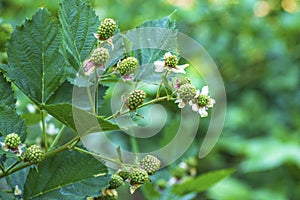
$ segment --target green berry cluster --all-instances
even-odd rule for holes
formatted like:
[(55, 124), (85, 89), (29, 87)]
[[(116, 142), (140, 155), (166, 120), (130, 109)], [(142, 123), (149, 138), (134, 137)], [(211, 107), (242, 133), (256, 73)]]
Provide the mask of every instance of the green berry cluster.
[(143, 169), (138, 167), (135, 167), (131, 169), (129, 173), (129, 178), (131, 186), (132, 185), (136, 185), (136, 184), (138, 185), (146, 183), (146, 182), (150, 181), (149, 176), (146, 170)]
[(106, 63), (109, 59), (110, 57), (109, 52), (106, 48), (100, 47), (102, 48), (97, 48), (92, 52), (90, 60), (96, 65), (102, 65)]
[(142, 90), (135, 90), (131, 92), (129, 96), (128, 103), (128, 108), (131, 110), (136, 110), (137, 107), (143, 104), (144, 101), (146, 97), (146, 93)]
[(19, 135), (15, 133), (11, 133), (7, 135), (6, 136), (4, 142), (6, 146), (10, 149), (16, 149), (21, 143), (21, 141)]
[(129, 172), (125, 170), (121, 170), (116, 173), (121, 177), (122, 177), (122, 178), (124, 181), (128, 179), (129, 175)]
[(24, 160), (25, 161), (32, 163), (38, 163), (42, 161), (44, 157), (44, 153), (40, 146), (36, 145), (32, 145), (28, 148), (27, 148), (25, 153)]
[(98, 28), (99, 41), (100, 40), (106, 40), (113, 36), (116, 30), (117, 26), (116, 21), (110, 18), (107, 18), (103, 20)]
[(119, 187), (123, 184), (124, 181), (122, 177), (116, 174), (114, 174), (111, 176), (111, 180), (109, 182), (109, 189), (115, 189)]
[(161, 163), (159, 159), (154, 156), (150, 155), (146, 155), (140, 162), (140, 164), (139, 162), (141, 168), (145, 170), (149, 175), (153, 175), (160, 167), (160, 165)]
[(188, 101), (193, 99), (195, 96), (197, 91), (196, 87), (188, 83), (183, 85), (178, 89), (178, 94), (181, 99), (186, 102), (188, 102)]
[(129, 57), (125, 59), (120, 62), (116, 70), (118, 71), (118, 72), (121, 76), (128, 75), (133, 73), (137, 70), (138, 66), (138, 60), (136, 58), (132, 57)]
[(198, 103), (200, 107), (204, 107), (208, 105), (209, 101), (209, 96), (205, 95), (199, 95), (198, 100), (197, 98), (198, 102)]
[(178, 62), (178, 60), (177, 56), (173, 55), (168, 56), (165, 60), (165, 65), (169, 67), (173, 67), (173, 68), (177, 66)]

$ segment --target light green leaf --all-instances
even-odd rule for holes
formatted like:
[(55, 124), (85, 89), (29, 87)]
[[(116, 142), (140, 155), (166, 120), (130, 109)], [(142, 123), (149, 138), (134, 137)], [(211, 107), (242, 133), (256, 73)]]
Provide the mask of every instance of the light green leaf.
[(80, 133), (81, 134), (85, 134), (97, 131), (119, 130), (118, 126), (106, 120), (99, 116), (98, 117), (86, 111), (67, 103), (62, 103), (60, 104), (47, 105), (43, 107), (47, 111), (54, 117), (75, 131)]
[(4, 106), (15, 107), (16, 100), (14, 98), (14, 93), (12, 89), (10, 84), (4, 78), (2, 73), (0, 73), (0, 92), (1, 90), (0, 97), (0, 106)]
[(76, 73), (81, 66), (83, 62), (89, 55), (91, 51), (95, 48), (96, 40), (94, 33), (97, 33), (97, 29), (99, 25), (99, 20), (91, 6), (83, 1), (77, 0), (71, 1), (64, 1), (60, 4), (59, 17), (62, 26), (63, 46), (66, 51), (67, 60), (74, 69)]
[(220, 170), (206, 173), (199, 176), (194, 179), (191, 179), (179, 184), (174, 186), (172, 190), (175, 194), (182, 195), (195, 192), (201, 192), (206, 190), (219, 181), (224, 178), (228, 176), (234, 172), (236, 170), (232, 169), (223, 169), (225, 170)]
[(22, 120), (20, 116), (16, 113), (15, 109), (7, 106), (0, 106), (0, 135), (2, 135), (4, 136), (11, 133), (15, 133), (19, 135), (20, 136), (22, 141), (24, 141), (26, 136), (26, 125), (24, 120)]
[[(85, 188), (77, 188), (89, 182), (87, 179), (92, 178), (96, 175), (101, 174), (107, 174), (107, 167), (97, 160), (93, 156), (75, 151), (65, 151), (47, 159), (38, 165), (37, 169), (31, 168), (27, 177), (27, 179), (24, 185), (24, 199), (51, 199), (46, 195), (54, 195), (53, 191), (56, 191), (56, 195), (60, 195), (58, 199), (64, 199), (64, 191), (75, 192), (81, 191)], [(108, 181), (107, 176), (103, 176), (105, 177), (98, 178), (102, 180), (99, 184), (104, 187), (108, 185), (107, 182)], [(89, 191), (85, 191), (87, 195), (89, 194)], [(75, 187), (72, 189), (70, 188)]]
[(22, 26), (16, 27), (15, 31), (12, 34), (7, 47), (9, 66), (7, 76), (31, 99), (38, 104), (42, 104), (47, 102), (54, 92), (65, 79), (64, 60), (63, 56), (59, 52), (59, 48), (61, 40), (58, 23), (51, 17), (47, 9), (39, 9), (36, 14), (32, 18), (32, 20), (26, 20)]

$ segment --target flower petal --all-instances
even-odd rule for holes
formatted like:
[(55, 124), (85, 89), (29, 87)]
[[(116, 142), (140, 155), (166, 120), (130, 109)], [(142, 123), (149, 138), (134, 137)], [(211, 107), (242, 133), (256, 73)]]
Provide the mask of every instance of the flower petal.
[(201, 91), (201, 95), (208, 95), (209, 91), (209, 90), (208, 86), (203, 86)]
[(171, 71), (175, 73), (180, 73), (184, 74), (187, 73), (183, 70), (185, 69), (180, 69), (172, 68)]
[(207, 117), (208, 115), (208, 114), (205, 107), (202, 107), (201, 109), (200, 107), (198, 111), (201, 117)]
[(167, 52), (166, 54), (165, 52), (164, 59), (166, 59), (171, 56), (173, 55), (169, 52)]
[(197, 104), (192, 104), (192, 110), (196, 112), (198, 112), (199, 108)]
[(207, 107), (211, 108), (209, 107), (213, 107), (216, 102), (214, 99), (210, 98), (207, 106)]
[(155, 72), (161, 72), (165, 69), (164, 62), (162, 61), (156, 61), (154, 62), (155, 68)]
[(186, 104), (185, 105), (185, 101), (184, 103), (183, 101), (179, 103), (178, 106), (180, 108), (184, 108)]
[(189, 66), (189, 64), (185, 64), (183, 65), (177, 65), (176, 68), (181, 70), (181, 69), (185, 70), (184, 69)]
[(179, 98), (179, 99), (176, 100), (175, 103), (181, 103), (183, 100)]

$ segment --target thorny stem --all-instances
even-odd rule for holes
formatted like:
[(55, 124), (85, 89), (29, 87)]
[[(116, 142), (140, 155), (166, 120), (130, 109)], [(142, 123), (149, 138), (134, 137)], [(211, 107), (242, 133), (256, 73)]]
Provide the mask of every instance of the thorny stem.
[(78, 147), (74, 147), (74, 150), (76, 150), (80, 152), (84, 153), (100, 158), (102, 160), (118, 164), (124, 166), (131, 166), (133, 165), (123, 163), (119, 161), (113, 159), (107, 158), (95, 153), (87, 151), (87, 150), (82, 149)]
[(94, 98), (95, 106), (94, 104), (95, 108), (94, 107), (95, 111), (94, 115), (95, 114), (98, 115), (98, 92), (99, 80), (98, 71), (96, 68), (95, 77), (95, 85), (96, 83), (95, 88), (95, 94)]
[(44, 143), (46, 152), (47, 152), (48, 148), (48, 143), (46, 129), (45, 118), (45, 114), (44, 110), (41, 110), (40, 113), (41, 113), (42, 129)]
[(18, 164), (20, 163), (20, 160), (19, 160), (14, 163), (9, 167), (8, 168), (5, 173), (9, 173), (10, 170)]
[[(54, 150), (50, 151), (46, 153), (45, 152), (44, 158), (47, 158), (52, 156), (58, 153), (66, 150), (71, 149), (80, 141), (80, 137), (78, 136), (77, 136), (62, 146)], [(26, 162), (21, 165), (16, 166), (11, 169), (11, 170), (4, 172), (0, 173), (0, 178), (7, 176), (15, 172), (23, 169), (29, 166), (33, 165), (33, 163)]]

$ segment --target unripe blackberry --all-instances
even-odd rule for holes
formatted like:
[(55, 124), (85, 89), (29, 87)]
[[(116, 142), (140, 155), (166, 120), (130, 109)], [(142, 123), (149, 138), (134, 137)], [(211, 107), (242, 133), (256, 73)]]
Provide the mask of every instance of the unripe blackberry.
[(124, 181), (122, 177), (116, 174), (114, 174), (111, 176), (111, 180), (109, 182), (109, 189), (115, 189), (119, 187), (123, 184)]
[(169, 67), (173, 67), (172, 68), (176, 67), (178, 63), (178, 59), (177, 56), (173, 55), (169, 55), (169, 56), (165, 58), (165, 65)]
[(187, 84), (182, 85), (178, 90), (179, 99), (180, 97), (184, 102), (188, 102), (188, 101), (193, 99), (195, 96), (197, 91), (195, 87), (192, 85), (187, 83)]
[(197, 98), (199, 106), (202, 107), (204, 107), (208, 105), (209, 101), (209, 96), (207, 95), (199, 95), (199, 97)]
[(40, 146), (36, 145), (32, 145), (28, 148), (27, 148), (25, 153), (24, 160), (25, 161), (32, 163), (38, 163), (42, 161), (44, 157), (44, 154)]
[(194, 157), (189, 157), (186, 161), (185, 163), (190, 167), (194, 167), (193, 168), (197, 166), (197, 159)]
[(136, 58), (132, 57), (129, 57), (125, 59), (120, 62), (116, 70), (117, 70), (119, 74), (120, 73), (121, 76), (128, 75), (133, 73), (137, 70), (138, 66), (138, 60)]
[(160, 179), (157, 181), (157, 185), (159, 189), (163, 190), (167, 187), (167, 183), (166, 180), (162, 179)]
[(129, 172), (124, 170), (122, 170), (116, 173), (121, 177), (122, 177), (123, 180), (126, 181), (124, 180), (128, 179), (129, 175)]
[(92, 53), (90, 59), (95, 65), (102, 65), (106, 63), (109, 59), (110, 57), (109, 52), (106, 48), (100, 47), (102, 48), (96, 48)]
[(132, 168), (129, 173), (129, 179), (131, 184), (133, 185), (138, 184), (138, 185), (143, 184), (146, 182), (148, 182), (150, 180), (148, 174), (144, 169), (140, 168)]
[(146, 97), (146, 93), (142, 90), (135, 90), (131, 92), (129, 96), (128, 103), (128, 108), (131, 110), (136, 110), (137, 107), (143, 104), (144, 101)]
[(175, 168), (172, 172), (172, 175), (177, 179), (181, 179), (185, 176), (187, 175), (187, 170), (183, 168), (179, 167)]
[(153, 175), (160, 167), (160, 163), (161, 163), (159, 159), (154, 156), (150, 155), (146, 155), (140, 162), (140, 167), (146, 171), (149, 175)]
[(11, 133), (7, 135), (6, 136), (4, 142), (6, 146), (10, 149), (16, 149), (21, 143), (21, 141), (19, 135), (15, 133)]
[(116, 22), (114, 22), (116, 21), (110, 18), (107, 18), (103, 20), (98, 28), (99, 41), (100, 40), (106, 40), (113, 36), (116, 30), (117, 26)]

